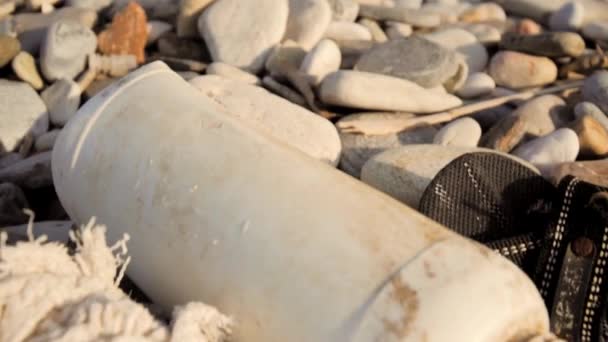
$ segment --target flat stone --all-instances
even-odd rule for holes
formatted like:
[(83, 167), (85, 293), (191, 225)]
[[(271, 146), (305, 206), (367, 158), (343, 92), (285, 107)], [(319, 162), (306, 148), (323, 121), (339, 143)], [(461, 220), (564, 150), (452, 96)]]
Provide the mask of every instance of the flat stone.
[(198, 30), (205, 41), (213, 60), (226, 63), (246, 70), (255, 73), (259, 72), (262, 68), (266, 58), (272, 47), (281, 41), (286, 30), (289, 9), (288, 0), (260, 0), (254, 1), (228, 0), (217, 0), (207, 8), (199, 18), (198, 23)]
[(590, 115), (585, 115), (571, 124), (571, 127), (578, 136), (580, 147), (579, 156), (586, 158), (596, 158), (608, 156), (608, 132), (603, 125)]
[(19, 79), (31, 85), (35, 90), (39, 90), (44, 87), (44, 83), (38, 71), (34, 57), (25, 51), (21, 51), (13, 60), (11, 65), (13, 70)]
[(511, 115), (514, 109), (508, 104), (498, 106), (474, 112), (471, 116), (473, 118), (479, 123), (483, 131), (487, 131), (489, 129), (499, 121), (505, 117)]
[(359, 8), (359, 3), (355, 0), (327, 0), (331, 8), (332, 13), (332, 17), (334, 21), (339, 21), (354, 22), (358, 16)]
[(0, 170), (0, 182), (8, 182), (13, 183), (23, 188), (36, 189), (51, 186), (53, 185), (51, 165), (51, 151), (37, 154), (17, 162)]
[(301, 64), (300, 70), (310, 77), (310, 79), (313, 85), (318, 86), (328, 74), (339, 70), (342, 58), (340, 48), (333, 40), (323, 39), (312, 50), (308, 52)]
[(262, 88), (211, 75), (194, 78), (189, 82), (198, 89), (212, 101), (223, 112), (246, 122), (255, 129), (326, 163), (333, 165), (338, 163), (341, 149), (340, 140), (335, 127), (328, 121), (302, 107), (293, 104), (267, 91)]
[(469, 69), (469, 73), (480, 72), (484, 70), (488, 61), (488, 53), (486, 49), (477, 39), (474, 35), (464, 29), (456, 28), (441, 30), (428, 34), (424, 34), (423, 37), (444, 47), (452, 49), (462, 54), (467, 62)]
[(373, 41), (378, 43), (387, 42), (388, 38), (386, 34), (378, 22), (374, 20), (366, 18), (362, 18), (357, 21), (358, 25), (359, 24), (366, 27), (370, 32), (372, 36)]
[(357, 23), (348, 22), (340, 21), (332, 21), (328, 27), (324, 35), (325, 38), (330, 39), (337, 41), (356, 41), (361, 40), (372, 41), (372, 35), (370, 31), (364, 26)]
[(206, 75), (215, 75), (219, 76), (236, 81), (242, 82), (248, 84), (259, 85), (261, 82), (257, 76), (225, 63), (218, 62), (214, 62), (209, 65), (206, 69)]
[(22, 210), (30, 207), (24, 193), (17, 185), (10, 183), (0, 183), (0, 226), (19, 224), (24, 223), (28, 221), (28, 216)]
[(61, 131), (60, 129), (54, 129), (43, 134), (36, 139), (34, 144), (35, 150), (39, 152), (50, 151), (53, 147), (56, 140), (58, 136)]
[(66, 0), (65, 3), (68, 6), (78, 8), (83, 8), (90, 9), (96, 11), (100, 11), (106, 8), (112, 4), (113, 0)]
[(482, 131), (480, 125), (472, 118), (465, 117), (465, 118), (458, 119), (451, 122), (441, 128), (434, 138), (433, 143), (439, 145), (446, 146), (477, 147), (478, 144), (481, 137)]
[[(152, 20), (147, 22), (147, 30), (148, 34), (147, 36), (146, 45), (148, 46), (158, 41), (159, 38), (165, 34), (173, 29), (173, 27), (171, 24), (161, 21), (156, 20)], [(198, 33), (195, 34), (198, 36)]]
[(176, 21), (176, 26), (177, 36), (181, 38), (191, 38), (198, 37), (197, 21), (204, 9), (208, 7), (214, 0), (180, 0), (179, 5), (179, 12)]
[(0, 68), (10, 63), (13, 58), (20, 52), (21, 48), (20, 42), (16, 38), (6, 35), (0, 35)]
[(327, 75), (321, 85), (319, 95), (323, 103), (347, 107), (373, 110), (402, 111), (416, 113), (432, 113), (447, 110), (462, 105), (462, 100), (450, 94), (442, 94), (423, 88), (412, 82), (400, 78), (365, 72), (341, 70)]
[(534, 56), (518, 52), (510, 51), (500, 51), (494, 55), (490, 63), (488, 70), (489, 75), (494, 79), (497, 85), (503, 86), (515, 89), (529, 87), (545, 85), (554, 82), (557, 78), (557, 67), (551, 59), (544, 57)]
[(420, 9), (413, 9), (401, 7), (392, 7), (364, 4), (360, 3), (359, 16), (379, 21), (397, 21), (412, 25), (413, 26), (424, 28), (433, 28), (438, 26), (441, 22), (441, 18), (437, 15), (428, 11), (424, 11)]
[(430, 41), (416, 36), (408, 38), (388, 41), (374, 46), (366, 53), (362, 55), (355, 66), (355, 70), (386, 75), (400, 78), (414, 82), (423, 87), (428, 88), (443, 84), (456, 75), (460, 67), (455, 52)]
[(69, 79), (59, 79), (41, 93), (41, 97), (48, 109), (51, 122), (55, 125), (61, 127), (65, 125), (76, 113), (79, 107), (80, 103), (81, 89), (77, 83)]
[(480, 146), (507, 153), (509, 152), (522, 141), (527, 131), (527, 122), (516, 115), (507, 115), (502, 118), (491, 127), (482, 137), (480, 142)]
[(590, 76), (585, 79), (582, 89), (583, 99), (587, 101), (591, 102), (598, 106), (604, 113), (608, 112), (608, 71), (601, 70), (595, 72)]
[(398, 133), (394, 133), (383, 135), (368, 135), (345, 133), (339, 130), (342, 143), (342, 155), (339, 168), (354, 177), (359, 178), (363, 166), (369, 159), (378, 154), (390, 149), (411, 144), (430, 144), (437, 131), (434, 127), (422, 127), (412, 130)]
[(512, 153), (516, 156), (528, 161), (539, 168), (543, 174), (550, 170), (556, 164), (575, 161), (579, 151), (579, 142), (577, 134), (571, 129), (567, 128), (560, 128), (552, 133), (535, 139), (516, 148)]
[(97, 40), (93, 31), (85, 26), (73, 21), (59, 21), (50, 26), (41, 50), (40, 64), (42, 73), (47, 80), (52, 81), (62, 78), (66, 78), (73, 79), (84, 70), (87, 56), (95, 52), (97, 45)]
[(466, 98), (473, 98), (489, 94), (495, 89), (496, 85), (494, 81), (488, 74), (480, 72), (476, 72), (478, 73), (473, 73), (468, 76), (463, 86), (456, 92), (459, 97)]
[(518, 20), (512, 28), (507, 32), (512, 32), (517, 34), (528, 35), (534, 35), (542, 33), (543, 31), (542, 27), (535, 21), (528, 18), (523, 18), (525, 19)]
[(488, 3), (483, 3), (476, 5), (471, 8), (464, 11), (460, 16), (460, 21), (472, 23), (480, 22), (495, 21), (506, 21), (506, 15), (504, 9), (499, 5), (495, 3), (490, 2)]
[(563, 127), (571, 120), (569, 111), (563, 99), (555, 95), (543, 95), (526, 101), (512, 114), (526, 121), (526, 132), (528, 136), (534, 138), (546, 135), (554, 131), (559, 128)]
[(600, 21), (598, 22), (591, 22), (586, 24), (582, 26), (582, 32), (585, 37), (591, 40), (597, 40), (604, 41), (608, 40), (608, 21)]
[(208, 55), (200, 41), (186, 38), (179, 38), (175, 33), (167, 32), (157, 40), (157, 46), (161, 55), (171, 57), (195, 60), (208, 60)]
[(289, 40), (277, 45), (273, 48), (265, 62), (265, 69), (269, 72), (271, 77), (282, 78), (290, 70), (297, 70), (301, 65), (307, 53), (302, 47), (293, 41)]
[(145, 48), (148, 34), (147, 25), (147, 18), (144, 10), (137, 2), (131, 2), (123, 9), (114, 15), (111, 26), (99, 34), (98, 39), (99, 50), (104, 54), (127, 55), (132, 55), (136, 56), (137, 62), (142, 64), (145, 60)]
[(502, 33), (499, 29), (494, 26), (483, 23), (476, 23), (472, 24), (468, 24), (461, 27), (475, 36), (480, 43), (486, 45), (498, 43), (501, 39)]
[(421, 11), (438, 16), (441, 24), (448, 24), (457, 23), (461, 14), (465, 11), (471, 8), (471, 4), (467, 3), (455, 3), (451, 4), (445, 3), (446, 4), (438, 3), (426, 3), (421, 7)]
[[(378, 154), (365, 163), (361, 172), (361, 180), (371, 186), (395, 198), (409, 206), (416, 209), (425, 190), (435, 176), (447, 165), (455, 159), (467, 153), (476, 152), (488, 152), (499, 153), (491, 150), (471, 147), (428, 145), (406, 145)], [(508, 155), (502, 154), (513, 159), (520, 160)]]
[(385, 31), (388, 38), (391, 39), (400, 39), (409, 37), (413, 34), (413, 29), (411, 25), (398, 22), (391, 21), (386, 23), (387, 27)]
[(336, 124), (336, 126), (341, 133), (352, 133), (368, 135), (384, 135), (398, 133), (401, 131), (397, 128), (415, 117), (416, 115), (411, 113), (377, 112), (360, 112), (342, 117)]
[(289, 0), (289, 13), (286, 31), (282, 40), (292, 40), (307, 51), (317, 44), (322, 38), (332, 19), (332, 13), (331, 8), (327, 0)]
[(31, 86), (26, 83), (4, 80), (0, 80), (0, 145), (7, 151), (13, 151), (27, 134), (36, 137), (46, 132), (49, 126), (49, 120), (46, 107), (38, 95)]
[(569, 1), (562, 6), (556, 11), (552, 13), (549, 19), (549, 27), (554, 31), (575, 31), (579, 29), (583, 24), (584, 16), (584, 6), (580, 2), (576, 1)]
[(547, 172), (548, 177), (554, 185), (558, 185), (564, 176), (572, 175), (587, 182), (601, 186), (608, 187), (608, 159), (601, 159), (603, 160), (589, 161), (584, 161), (561, 163), (556, 165)]
[(576, 118), (579, 119), (585, 116), (591, 116), (597, 121), (608, 131), (608, 117), (594, 104), (590, 102), (586, 102), (581, 102), (577, 104), (574, 108), (574, 113)]
[(37, 55), (39, 50), (47, 36), (47, 31), (50, 26), (60, 21), (72, 21), (77, 22), (81, 25), (89, 29), (93, 27), (97, 20), (97, 13), (93, 9), (70, 7), (64, 7), (47, 14), (33, 13), (21, 13), (14, 16), (12, 20), (23, 50), (27, 51), (33, 55)]
[(422, 5), (423, 0), (395, 0), (394, 6), (397, 7), (407, 8), (414, 9), (419, 9)]
[(566, 56), (575, 57), (581, 56), (585, 48), (585, 43), (582, 37), (576, 33), (570, 32), (547, 32), (534, 35), (523, 35), (512, 33), (503, 34), (501, 39), (500, 44), (504, 49), (522, 52), (541, 56), (554, 57), (562, 57)]

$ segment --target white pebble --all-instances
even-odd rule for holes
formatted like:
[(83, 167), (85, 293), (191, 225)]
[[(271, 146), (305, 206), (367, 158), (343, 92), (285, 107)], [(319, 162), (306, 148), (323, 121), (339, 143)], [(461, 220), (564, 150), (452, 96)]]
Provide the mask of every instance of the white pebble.
[(339, 70), (341, 62), (341, 53), (337, 44), (333, 40), (325, 39), (320, 42), (307, 54), (302, 63), (300, 70), (308, 75), (315, 86), (320, 84), (325, 77), (332, 72)]
[(457, 91), (457, 95), (464, 98), (472, 98), (488, 94), (492, 92), (495, 89), (496, 85), (494, 81), (490, 76), (485, 73), (481, 72), (475, 72), (477, 73), (470, 74), (462, 87)]
[(370, 31), (364, 26), (356, 23), (339, 21), (341, 22), (333, 21), (329, 26), (324, 36), (326, 38), (340, 41), (357, 40), (372, 40), (372, 35)]
[(472, 118), (465, 117), (465, 118), (458, 119), (446, 125), (435, 135), (433, 143), (444, 146), (476, 147), (478, 145), (482, 132), (481, 126)]

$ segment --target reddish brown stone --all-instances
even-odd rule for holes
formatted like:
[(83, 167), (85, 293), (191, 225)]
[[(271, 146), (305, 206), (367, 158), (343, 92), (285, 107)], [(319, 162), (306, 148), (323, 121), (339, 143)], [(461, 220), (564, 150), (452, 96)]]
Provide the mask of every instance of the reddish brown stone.
[(526, 18), (517, 22), (513, 28), (512, 27), (512, 32), (525, 35), (533, 35), (538, 34), (542, 32), (542, 27), (534, 21)]
[(147, 18), (144, 10), (140, 5), (135, 2), (131, 2), (121, 11), (114, 16), (111, 26), (98, 35), (98, 44), (100, 51), (104, 54), (126, 55), (125, 54), (135, 55), (138, 63), (143, 63), (145, 59), (144, 51), (147, 38)]

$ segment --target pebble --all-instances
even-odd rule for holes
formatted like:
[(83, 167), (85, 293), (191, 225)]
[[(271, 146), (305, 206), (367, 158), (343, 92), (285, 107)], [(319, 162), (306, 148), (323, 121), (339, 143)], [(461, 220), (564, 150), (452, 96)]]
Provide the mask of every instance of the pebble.
[(5, 153), (1, 154), (0, 159), (0, 169), (2, 169), (16, 163), (17, 162), (23, 160), (24, 158), (21, 154), (13, 152), (7, 152), (9, 153)]
[(419, 9), (422, 5), (423, 0), (395, 0), (395, 2), (394, 6), (397, 7), (407, 8), (414, 9)]
[(549, 94), (540, 96), (527, 101), (517, 108), (513, 115), (517, 116), (526, 121), (526, 133), (531, 137), (540, 137), (548, 134), (566, 125), (571, 119), (569, 111), (563, 99), (558, 96)]
[(341, 21), (354, 22), (358, 16), (359, 10), (359, 3), (355, 0), (327, 0), (331, 8), (332, 14), (332, 19), (335, 21)]
[(498, 122), (505, 117), (510, 115), (513, 111), (513, 107), (509, 104), (505, 104), (495, 107), (489, 108), (474, 112), (471, 116), (473, 118), (478, 122), (485, 132)]
[(167, 32), (158, 39), (157, 44), (158, 50), (163, 56), (187, 59), (196, 60), (204, 60), (208, 59), (204, 46), (198, 40), (183, 38), (179, 38), (175, 33)]
[(570, 32), (548, 32), (534, 35), (523, 35), (512, 33), (507, 33), (502, 36), (500, 43), (501, 47), (505, 49), (510, 50), (537, 55), (551, 57), (562, 57), (566, 56), (575, 57), (582, 55), (585, 49), (585, 43), (582, 37), (576, 33)]
[(363, 112), (348, 115), (340, 119), (336, 124), (341, 133), (359, 133), (367, 135), (383, 135), (395, 133), (398, 133), (399, 130), (395, 128), (417, 116), (411, 113), (406, 113), (400, 112), (396, 113), (392, 112)]
[[(90, 9), (96, 11), (100, 11), (105, 8), (112, 4), (113, 0), (66, 0), (65, 3), (68, 6), (79, 8), (83, 8)], [(56, 0), (51, 0), (54, 1)]]
[(509, 152), (523, 140), (527, 130), (527, 122), (516, 115), (506, 115), (493, 125), (482, 137), (480, 142), (480, 146), (507, 153)]
[(387, 27), (385, 31), (388, 38), (391, 39), (397, 39), (406, 38), (411, 36), (413, 32), (412, 26), (407, 24), (402, 23), (398, 22), (390, 21), (386, 23)]
[(96, 37), (93, 31), (85, 26), (73, 21), (59, 21), (49, 27), (46, 38), (41, 49), (40, 64), (42, 73), (47, 80), (52, 81), (62, 78), (66, 78), (73, 79), (84, 70), (87, 56), (95, 52), (97, 45)]
[(332, 13), (331, 8), (327, 0), (289, 0), (289, 13), (286, 31), (282, 40), (292, 40), (307, 51), (317, 44), (322, 38), (332, 19)]
[(327, 39), (323, 39), (306, 55), (301, 64), (300, 70), (310, 77), (310, 79), (313, 85), (318, 86), (328, 74), (339, 70), (342, 58), (339, 47), (333, 40)]
[(301, 65), (307, 53), (300, 45), (293, 41), (289, 40), (274, 47), (266, 60), (265, 67), (272, 77), (280, 78), (284, 77), (289, 70), (297, 70)]
[(451, 122), (441, 128), (434, 138), (433, 143), (438, 145), (447, 146), (475, 147), (478, 145), (482, 132), (480, 125), (473, 119), (468, 117), (458, 119)]
[(58, 136), (61, 131), (60, 129), (53, 129), (43, 134), (36, 139), (34, 146), (36, 151), (41, 152), (52, 150), (55, 142)]
[(471, 8), (464, 11), (460, 16), (460, 21), (472, 23), (492, 21), (506, 21), (506, 14), (502, 7), (497, 4), (492, 2), (487, 3), (483, 3), (476, 5)]
[(60, 21), (74, 21), (89, 29), (93, 27), (97, 20), (97, 15), (96, 11), (87, 8), (65, 7), (47, 14), (33, 13), (21, 13), (16, 15), (11, 19), (13, 23), (19, 39), (21, 43), (22, 50), (27, 51), (33, 55), (37, 55), (39, 50), (47, 36), (47, 31), (50, 26)]
[(231, 0), (217, 0), (203, 12), (198, 21), (198, 29), (208, 48), (213, 60), (226, 63), (246, 70), (253, 73), (258, 73), (263, 67), (271, 48), (280, 42), (286, 30), (289, 7), (288, 0), (259, 0), (253, 1)]
[(586, 102), (581, 102), (577, 104), (574, 108), (574, 113), (576, 118), (579, 119), (585, 116), (591, 116), (601, 124), (608, 131), (608, 117), (594, 104), (590, 102)]
[(602, 71), (597, 71), (590, 76), (585, 79), (582, 89), (583, 100), (591, 102), (598, 106), (604, 113), (608, 113), (608, 71), (604, 70), (600, 70)]
[(456, 76), (460, 67), (455, 52), (430, 41), (416, 36), (408, 38), (388, 41), (373, 47), (360, 57), (354, 69), (360, 71), (387, 75), (400, 78), (414, 82), (423, 87), (428, 88), (443, 84)]
[(549, 134), (538, 138), (537, 138), (518, 147), (511, 153), (514, 155), (528, 161), (540, 169), (543, 174), (550, 170), (555, 164), (575, 161), (579, 151), (579, 142), (577, 134), (571, 128), (561, 128)]
[(360, 177), (362, 167), (369, 159), (378, 154), (390, 149), (411, 144), (428, 144), (432, 143), (433, 138), (437, 131), (434, 127), (422, 127), (413, 130), (409, 130), (404, 132), (381, 135), (368, 135), (345, 133), (339, 130), (342, 146), (342, 154), (339, 167), (345, 172), (356, 178)]
[(400, 78), (365, 72), (340, 70), (326, 76), (321, 85), (319, 96), (324, 103), (347, 107), (373, 110), (402, 111), (416, 113), (432, 113), (447, 110), (459, 106), (463, 103), (459, 98), (449, 94), (441, 94), (423, 88), (412, 82)]
[(225, 63), (219, 62), (215, 62), (210, 64), (206, 69), (206, 74), (211, 75), (215, 75), (223, 77), (232, 80), (242, 82), (248, 84), (259, 85), (261, 82), (257, 76)]
[(356, 22), (360, 24), (360, 25), (365, 26), (370, 32), (372, 36), (372, 40), (375, 42), (380, 43), (384, 42), (388, 40), (388, 38), (386, 34), (380, 26), (377, 21), (365, 18), (362, 18)]
[(61, 127), (65, 125), (76, 113), (79, 107), (80, 103), (81, 90), (78, 84), (70, 79), (59, 79), (41, 93), (41, 97), (48, 109), (50, 120), (54, 125)]
[(34, 138), (46, 132), (49, 126), (49, 120), (46, 107), (44, 103), (32, 87), (26, 83), (6, 80), (0, 80), (0, 98), (2, 101), (2, 106), (0, 106), (0, 142), (4, 149), (9, 152), (14, 150), (26, 135), (31, 134)]
[[(158, 41), (159, 38), (174, 28), (171, 24), (161, 21), (153, 20), (147, 22), (147, 31), (148, 35), (147, 36), (146, 45), (148, 46)], [(198, 37), (198, 32), (197, 35)]]
[(482, 23), (476, 23), (463, 26), (462, 28), (471, 33), (475, 36), (480, 43), (486, 45), (498, 43), (501, 40), (502, 34), (500, 30), (494, 26)]
[(584, 15), (584, 6), (580, 2), (576, 1), (570, 1), (566, 3), (556, 11), (552, 13), (549, 19), (549, 27), (554, 31), (575, 31), (579, 29), (583, 25)]
[(456, 92), (459, 97), (466, 98), (473, 98), (478, 97), (489, 94), (495, 89), (496, 85), (494, 81), (488, 74), (481, 72), (477, 72), (469, 75), (466, 80), (463, 86)]
[(422, 10), (397, 7), (388, 7), (384, 6), (360, 4), (359, 16), (379, 21), (397, 21), (412, 25), (413, 26), (424, 28), (433, 28), (439, 26), (441, 19), (439, 15)]
[(590, 22), (582, 26), (582, 32), (585, 37), (591, 40), (595, 40), (604, 41), (608, 40), (608, 21), (599, 21), (595, 22)]
[(21, 224), (27, 222), (29, 216), (22, 211), (30, 207), (23, 191), (17, 185), (10, 183), (4, 183), (4, 182), (0, 184), (0, 225), (4, 226), (8, 225)]
[(488, 70), (489, 75), (494, 79), (497, 85), (515, 89), (529, 87), (545, 85), (554, 82), (557, 78), (557, 67), (551, 59), (544, 57), (535, 56), (513, 51), (500, 51), (493, 56), (490, 62)]
[(197, 25), (197, 21), (202, 13), (214, 0), (179, 0), (179, 12), (176, 21), (176, 28), (177, 36), (181, 38), (193, 38), (199, 36)]
[(423, 37), (440, 45), (447, 48), (453, 49), (463, 55), (468, 65), (469, 73), (480, 72), (484, 70), (488, 61), (488, 53), (486, 49), (477, 39), (474, 35), (464, 29), (456, 28), (449, 29), (441, 30), (432, 33), (423, 35)]
[(190, 83), (216, 103), (221, 111), (245, 121), (254, 128), (279, 140), (315, 158), (332, 165), (336, 165), (339, 160), (341, 147), (340, 140), (335, 127), (328, 121), (309, 111), (269, 92), (262, 88), (212, 75), (193, 78)]
[(145, 60), (145, 48), (148, 34), (147, 25), (147, 18), (144, 10), (137, 2), (131, 2), (126, 7), (116, 14), (114, 16), (110, 27), (100, 33), (98, 39), (99, 50), (105, 54), (124, 55), (122, 54), (135, 55), (138, 63), (143, 63)]
[(38, 71), (34, 57), (27, 52), (21, 51), (12, 61), (12, 68), (15, 73), (22, 81), (26, 82), (36, 90), (40, 90), (44, 87), (44, 83)]
[(608, 154), (608, 132), (604, 126), (597, 120), (590, 115), (585, 115), (576, 120), (571, 126), (572, 130), (577, 134), (580, 146), (580, 150), (579, 155), (584, 158), (595, 158), (606, 157)]
[(511, 30), (511, 32), (524, 35), (533, 35), (542, 33), (543, 29), (539, 24), (529, 18), (525, 18), (515, 23), (514, 27)]
[(357, 23), (340, 21), (332, 21), (329, 25), (325, 33), (324, 34), (324, 38), (331, 39), (337, 41), (354, 41), (363, 40), (372, 41), (372, 35), (370, 31), (364, 26)]
[(53, 185), (51, 162), (52, 153), (49, 151), (32, 155), (32, 156), (14, 163), (4, 168), (0, 169), (0, 182), (11, 182), (23, 188), (32, 189), (36, 189), (48, 187)]
[(602, 159), (602, 160), (561, 163), (550, 169), (547, 173), (548, 176), (554, 185), (558, 185), (563, 177), (570, 175), (574, 176), (588, 182), (601, 186), (608, 187), (608, 159)]
[(4, 35), (0, 35), (0, 68), (5, 66), (20, 52), (21, 48), (20, 42), (15, 38), (10, 36)]

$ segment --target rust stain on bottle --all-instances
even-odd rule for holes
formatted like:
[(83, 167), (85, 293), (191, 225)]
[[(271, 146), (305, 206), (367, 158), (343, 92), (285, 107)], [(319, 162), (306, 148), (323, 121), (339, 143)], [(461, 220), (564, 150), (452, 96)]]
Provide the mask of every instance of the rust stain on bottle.
[(411, 331), (413, 323), (416, 319), (419, 308), (419, 302), (417, 293), (405, 284), (403, 282), (399, 277), (396, 277), (391, 280), (390, 285), (392, 287), (391, 300), (397, 303), (402, 308), (403, 316), (399, 321), (395, 321), (387, 319), (383, 319), (383, 323), (386, 331), (400, 339), (406, 337)]

